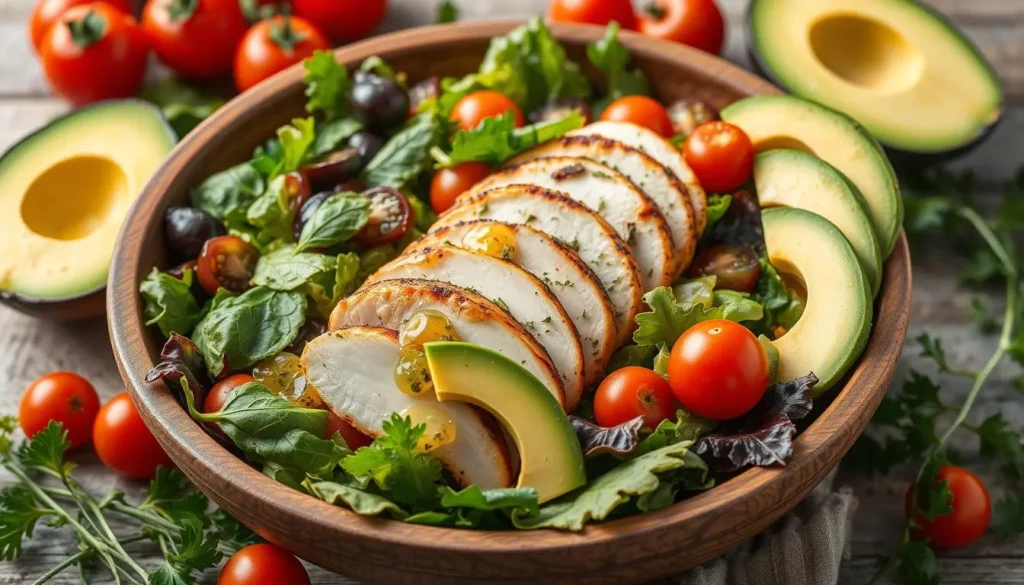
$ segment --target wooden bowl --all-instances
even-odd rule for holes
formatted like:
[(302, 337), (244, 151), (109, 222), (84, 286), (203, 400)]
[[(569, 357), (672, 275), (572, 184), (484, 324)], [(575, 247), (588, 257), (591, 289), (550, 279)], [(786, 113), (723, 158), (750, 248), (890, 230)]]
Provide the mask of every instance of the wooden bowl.
[[(785, 467), (748, 470), (716, 487), (663, 510), (591, 526), (579, 534), (551, 531), (515, 532), (481, 532), (410, 525), (394, 521), (361, 517), (270, 480), (215, 442), (192, 421), (161, 382), (152, 386), (143, 380), (161, 349), (156, 333), (144, 327), (138, 285), (152, 267), (167, 265), (161, 226), (165, 208), (186, 201), (187, 191), (208, 175), (246, 159), (279, 126), (303, 114), (302, 68), (291, 68), (229, 103), (178, 146), (141, 195), (121, 232), (109, 281), (109, 324), (116, 356), (124, 379), (146, 422), (175, 462), (203, 492), (261, 535), (322, 567), (366, 582), (395, 584), (562, 583), (608, 584), (656, 579), (701, 564), (766, 528), (802, 500), (834, 467), (864, 429), (890, 383), (907, 332), (911, 277), (908, 249), (903, 236), (885, 267), (885, 279), (877, 301), (875, 327), (865, 353), (843, 387), (832, 390), (835, 399), (796, 440), (794, 453)], [(337, 50), (338, 58), (350, 66), (378, 54), (416, 80), (432, 75), (460, 75), (476, 70), (491, 37), (508, 32), (516, 23), (493, 22), (422, 28), (380, 37)], [(682, 46), (626, 33), (621, 36), (664, 100), (697, 96), (719, 107), (747, 95), (778, 92), (772, 85), (717, 58)], [(585, 63), (585, 45), (601, 37), (600, 28), (556, 25), (552, 29), (576, 62)]]

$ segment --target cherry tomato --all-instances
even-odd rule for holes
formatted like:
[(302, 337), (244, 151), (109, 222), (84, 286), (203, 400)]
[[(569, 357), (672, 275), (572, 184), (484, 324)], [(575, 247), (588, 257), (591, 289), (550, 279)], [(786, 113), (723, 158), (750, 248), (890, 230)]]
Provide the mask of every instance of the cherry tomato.
[(312, 195), (312, 190), (310, 182), (303, 173), (297, 172), (293, 172), (284, 176), (284, 195), (289, 214), (294, 217), (305, 203)]
[(686, 44), (712, 54), (720, 54), (725, 36), (725, 24), (722, 14), (714, 0), (655, 0), (645, 15), (640, 15), (638, 30), (648, 36)]
[(46, 77), (54, 91), (77, 106), (107, 99), (123, 98), (135, 95), (141, 87), (147, 64), (149, 48), (143, 32), (131, 16), (101, 2), (94, 2), (73, 7), (64, 12), (44, 36), (41, 44), (40, 55)]
[(234, 76), (236, 85), (239, 91), (245, 91), (265, 79), (309, 57), (317, 50), (328, 50), (332, 47), (326, 37), (314, 26), (304, 19), (296, 16), (275, 16), (252, 25), (238, 46), (234, 63)]
[(617, 21), (623, 28), (633, 30), (637, 29), (637, 17), (630, 0), (553, 0), (549, 7), (548, 14), (548, 19), (554, 22), (562, 22), (600, 25), (604, 26), (613, 21)]
[(388, 0), (290, 0), (295, 14), (313, 23), (332, 39), (341, 42), (348, 42), (368, 37), (380, 24), (388, 12)]
[(432, 179), (430, 191), (430, 198), (432, 207), (436, 213), (443, 213), (452, 207), (459, 196), (491, 174), (490, 166), (482, 162), (467, 162), (448, 168), (438, 170)]
[(366, 435), (347, 422), (332, 412), (329, 415), (327, 428), (325, 432), (325, 438), (331, 439), (335, 433), (339, 433), (347, 445), (354, 451), (362, 447), (368, 446), (373, 442), (372, 438)]
[(214, 295), (220, 287), (235, 293), (241, 293), (249, 288), (260, 254), (256, 248), (237, 236), (228, 235), (211, 238), (204, 244), (197, 263), (197, 273), (199, 282), (208, 294)]
[(697, 324), (683, 333), (672, 348), (668, 368), (668, 382), (675, 396), (685, 408), (700, 416), (715, 420), (727, 420), (736, 418), (750, 411), (761, 399), (768, 384), (769, 368), (767, 353), (754, 335), (740, 324), (725, 320), (713, 319)]
[[(32, 45), (38, 54), (44, 37), (50, 28), (66, 10), (74, 6), (89, 3), (94, 0), (39, 0), (35, 5), (30, 17), (30, 34)], [(132, 8), (132, 0), (101, 0), (105, 3), (126, 14), (131, 14)]]
[(216, 584), (220, 585), (274, 585), (278, 584), (297, 585), (310, 585), (309, 575), (299, 560), (285, 550), (272, 544), (256, 544), (245, 547), (233, 555), (222, 568)]
[(475, 128), (485, 119), (497, 116), (511, 112), (515, 119), (515, 127), (522, 127), (524, 123), (524, 116), (516, 103), (502, 93), (491, 90), (479, 90), (465, 96), (458, 101), (451, 112), (450, 118), (464, 130), (471, 130)]
[(601, 120), (620, 122), (628, 122), (645, 127), (667, 138), (672, 137), (674, 133), (672, 122), (665, 107), (656, 100), (646, 96), (627, 96), (614, 101), (608, 105), (601, 115)]
[(171, 467), (172, 461), (151, 433), (132, 401), (128, 393), (124, 392), (113, 397), (100, 409), (94, 426), (92, 439), (96, 453), (106, 466), (120, 475), (134, 479), (150, 479), (155, 475), (157, 467)]
[(750, 138), (739, 128), (726, 122), (712, 121), (700, 126), (687, 139), (683, 148), (685, 159), (692, 168), (705, 190), (711, 193), (723, 193), (732, 191), (742, 186), (751, 176), (753, 171), (754, 149)]
[(412, 209), (407, 197), (398, 190), (388, 187), (379, 187), (362, 193), (371, 200), (370, 216), (367, 222), (356, 235), (354, 239), (357, 243), (365, 247), (373, 247), (398, 241), (404, 237), (412, 227), (414, 219)]
[(142, 15), (142, 26), (158, 58), (182, 77), (202, 80), (221, 76), (231, 71), (237, 46), (249, 27), (238, 0), (150, 0), (145, 6)]
[(716, 276), (716, 288), (720, 288), (742, 292), (751, 292), (755, 289), (761, 273), (761, 265), (755, 252), (748, 246), (739, 246), (728, 244), (721, 244), (707, 249), (700, 253), (692, 263), (689, 270), (689, 275), (694, 278), (710, 275)]
[[(929, 539), (933, 546), (941, 548), (954, 548), (966, 546), (977, 540), (986, 530), (991, 520), (992, 508), (990, 495), (985, 485), (979, 477), (967, 469), (955, 466), (943, 466), (938, 469), (936, 481), (946, 481), (952, 496), (952, 513), (929, 521), (923, 518), (914, 518), (920, 528), (913, 534), (916, 539)], [(906, 494), (905, 503), (907, 513), (910, 513), (915, 487), (912, 483)]]
[(661, 421), (672, 418), (676, 413), (676, 403), (668, 382), (654, 371), (643, 367), (629, 366), (617, 370), (604, 379), (599, 386), (594, 397), (594, 415), (598, 424), (607, 427), (613, 427), (640, 416), (644, 417), (644, 427), (655, 429)]
[(70, 372), (59, 371), (45, 375), (31, 383), (26, 389), (20, 400), (19, 411), (19, 423), (26, 436), (30, 438), (42, 430), (52, 421), (60, 422), (67, 431), (67, 436), (72, 448), (76, 448), (88, 442), (92, 435), (93, 426), (100, 408), (100, 401), (94, 388), (85, 378)]

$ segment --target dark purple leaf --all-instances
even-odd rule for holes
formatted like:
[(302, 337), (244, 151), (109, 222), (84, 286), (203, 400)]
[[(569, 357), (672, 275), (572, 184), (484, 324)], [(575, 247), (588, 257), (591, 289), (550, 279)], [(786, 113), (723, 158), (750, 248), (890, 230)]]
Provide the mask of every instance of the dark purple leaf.
[(208, 382), (205, 372), (204, 358), (195, 343), (188, 338), (176, 333), (172, 333), (161, 352), (161, 361), (148, 372), (146, 381), (150, 383), (163, 380), (182, 405), (186, 404), (181, 381), (185, 379), (189, 388), (193, 395), (197, 408), (201, 408), (207, 392)]
[(765, 251), (764, 239), (760, 208), (756, 196), (745, 190), (740, 190), (732, 194), (732, 201), (728, 210), (704, 235), (701, 240), (700, 247), (701, 251), (719, 244), (730, 244), (740, 246), (749, 246), (760, 255)]
[(585, 457), (591, 457), (602, 454), (610, 454), (618, 456), (624, 456), (634, 452), (640, 441), (639, 433), (644, 423), (643, 417), (638, 417), (614, 427), (602, 427), (582, 418), (574, 416), (569, 416), (570, 421), (574, 427)]

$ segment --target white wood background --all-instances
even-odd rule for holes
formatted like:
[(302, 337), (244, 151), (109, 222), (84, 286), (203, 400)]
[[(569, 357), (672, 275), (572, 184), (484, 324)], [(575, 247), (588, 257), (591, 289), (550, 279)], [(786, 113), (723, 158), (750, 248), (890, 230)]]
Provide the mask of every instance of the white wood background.
[[(15, 413), (22, 389), (40, 374), (59, 369), (73, 370), (91, 379), (104, 399), (123, 390), (109, 347), (104, 321), (100, 320), (62, 326), (35, 321), (0, 306), (0, 413)], [(997, 185), (1024, 161), (1024, 110), (1018, 106), (1024, 98), (1024, 0), (935, 0), (931, 3), (963, 27), (994, 63), (1004, 81), (1012, 103), (1005, 122), (988, 143), (957, 166), (973, 168), (989, 185)], [(27, 40), (27, 23), (32, 0), (0, 0), (0, 152), (65, 109), (65, 104), (50, 95)], [(959, 288), (948, 264), (941, 258), (922, 259), (921, 250), (915, 250), (914, 298), (911, 339), (924, 329), (942, 338), (952, 361), (965, 368), (978, 368), (994, 349), (994, 340), (979, 335), (968, 319), (969, 301), (975, 293)], [(868, 478), (842, 472), (838, 485), (851, 485), (862, 500), (853, 536), (852, 559), (844, 564), (840, 583), (865, 584), (880, 557), (892, 550), (901, 536), (903, 492), (912, 469), (907, 468), (885, 477)], [(991, 534), (972, 547), (944, 554), (940, 560), (945, 585), (963, 585), (1024, 583), (1024, 539), (1007, 543)], [(75, 550), (73, 541), (42, 528), (18, 563), (0, 563), (0, 585), (29, 582)], [(1021, 395), (1010, 390), (1008, 380), (1020, 371), (1005, 364), (985, 391), (977, 410), (977, 419), (1001, 411), (1015, 422), (1018, 430), (1024, 429), (1024, 406)], [(463, 19), (521, 18), (541, 11), (547, 0), (456, 0)], [(392, 0), (392, 11), (383, 29), (392, 30), (433, 22), (439, 0)], [(728, 13), (730, 29), (725, 56), (746, 65), (742, 25), (747, 0), (718, 0)], [(133, 494), (141, 486), (121, 481), (104, 472), (93, 455), (81, 455), (83, 482), (98, 491), (117, 485)], [(898, 381), (909, 367), (931, 371), (912, 343), (904, 352)], [(1005, 487), (996, 468), (971, 464), (982, 471), (997, 493)], [(344, 579), (313, 569), (314, 583), (345, 583)], [(951, 398), (966, 393), (967, 385), (959, 380), (945, 383)], [(78, 582), (70, 573), (51, 582), (61, 584)], [(140, 558), (158, 559), (152, 550), (140, 549)], [(212, 574), (204, 583), (216, 582)]]

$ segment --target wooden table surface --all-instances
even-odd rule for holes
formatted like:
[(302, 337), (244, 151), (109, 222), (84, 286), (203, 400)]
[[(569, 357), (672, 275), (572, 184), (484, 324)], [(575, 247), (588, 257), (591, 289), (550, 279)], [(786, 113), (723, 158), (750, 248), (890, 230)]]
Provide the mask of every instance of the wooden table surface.
[[(15, 414), (22, 389), (40, 374), (59, 369), (74, 370), (91, 379), (104, 399), (123, 390), (110, 350), (104, 321), (100, 320), (64, 325), (39, 322), (0, 307), (0, 413)], [(1011, 102), (1006, 121), (987, 144), (956, 166), (977, 170), (981, 178), (993, 188), (1023, 162), (1024, 102), (1024, 0), (935, 0), (931, 3), (962, 27), (994, 63), (1004, 82)], [(68, 107), (50, 94), (25, 36), (31, 0), (0, 0), (0, 151)], [(923, 260), (916, 253), (911, 339), (924, 329), (944, 340), (951, 361), (965, 368), (979, 368), (994, 349), (995, 340), (979, 334), (968, 318), (970, 300), (978, 294), (957, 285), (952, 267), (938, 259)], [(852, 558), (843, 565), (840, 583), (865, 584), (879, 558), (893, 550), (901, 535), (903, 491), (913, 470), (906, 468), (885, 477), (868, 478), (841, 472), (838, 485), (850, 485), (861, 500), (852, 540)], [(940, 562), (944, 584), (1024, 583), (1024, 539), (1007, 543), (990, 534), (971, 547), (942, 555)], [(0, 584), (29, 582), (75, 550), (72, 540), (42, 528), (18, 563), (0, 563)], [(1004, 363), (983, 393), (974, 415), (978, 420), (999, 411), (1024, 430), (1024, 406), (1019, 395), (1010, 390), (1009, 378), (1020, 373), (1017, 367)], [(521, 18), (538, 12), (547, 0), (457, 0), (463, 19)], [(393, 9), (384, 28), (391, 30), (432, 22), (439, 0), (391, 0)], [(747, 0), (719, 0), (728, 13), (730, 28), (726, 56), (746, 65), (742, 24)], [(85, 484), (100, 492), (116, 485), (133, 493), (141, 487), (112, 478), (91, 456), (83, 456), (81, 473)], [(898, 381), (909, 367), (932, 373), (932, 367), (917, 355), (919, 350), (911, 341), (903, 355)], [(1006, 486), (996, 468), (970, 461), (971, 468), (981, 471), (996, 493)], [(951, 398), (966, 393), (967, 383), (953, 379), (943, 384)], [(312, 571), (314, 583), (343, 583), (341, 578), (316, 570)], [(77, 583), (71, 572), (52, 583)], [(143, 551), (142, 558), (158, 559), (154, 551)]]

